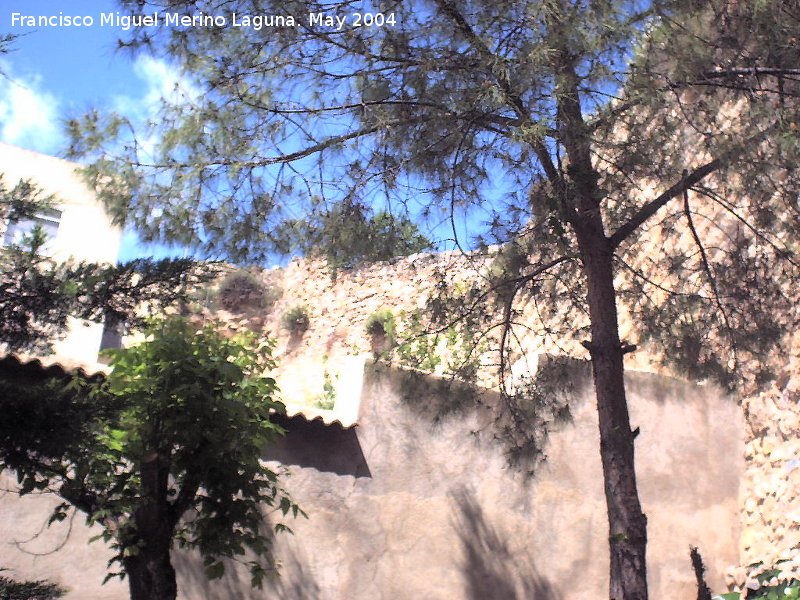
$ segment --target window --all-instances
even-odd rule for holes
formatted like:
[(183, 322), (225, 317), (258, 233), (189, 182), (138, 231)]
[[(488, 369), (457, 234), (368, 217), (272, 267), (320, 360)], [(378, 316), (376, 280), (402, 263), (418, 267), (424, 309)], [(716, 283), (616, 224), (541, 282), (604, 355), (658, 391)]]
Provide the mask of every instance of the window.
[[(122, 348), (122, 337), (121, 328), (119, 325), (111, 326), (105, 322), (102, 334), (99, 350), (101, 352), (107, 349), (117, 349)], [(104, 364), (108, 363), (108, 357), (103, 356), (99, 356), (98, 361)]]
[(22, 243), (23, 239), (29, 236), (35, 227), (38, 226), (42, 229), (47, 239), (42, 251), (46, 254), (52, 251), (52, 245), (57, 233), (61, 216), (61, 212), (57, 210), (49, 209), (38, 214), (31, 219), (9, 222), (3, 238), (3, 245), (8, 246)]

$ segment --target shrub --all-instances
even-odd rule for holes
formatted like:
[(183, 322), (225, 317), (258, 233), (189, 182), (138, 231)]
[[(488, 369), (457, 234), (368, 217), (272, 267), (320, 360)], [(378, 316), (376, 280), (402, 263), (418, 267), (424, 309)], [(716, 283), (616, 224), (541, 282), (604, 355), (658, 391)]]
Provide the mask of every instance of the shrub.
[(227, 274), (219, 285), (216, 295), (219, 305), (227, 311), (235, 313), (242, 313), (249, 309), (262, 309), (269, 310), (280, 297), (282, 293), (278, 286), (268, 284), (252, 274), (243, 270), (238, 270)]
[(390, 309), (381, 309), (373, 313), (367, 320), (365, 326), (365, 331), (371, 338), (371, 346), (376, 359), (381, 356), (385, 356), (395, 344), (395, 319)]
[(26, 581), (20, 582), (0, 575), (0, 600), (54, 600), (63, 596), (65, 591), (57, 585), (42, 580), (36, 581)]
[(378, 336), (382, 335), (391, 340), (394, 340), (395, 334), (395, 322), (393, 312), (389, 309), (380, 309), (371, 314), (368, 318), (365, 325), (366, 333), (372, 336)]
[(302, 335), (309, 328), (310, 320), (308, 310), (305, 306), (301, 306), (297, 305), (287, 310), (283, 315), (281, 320), (284, 327), (293, 335)]

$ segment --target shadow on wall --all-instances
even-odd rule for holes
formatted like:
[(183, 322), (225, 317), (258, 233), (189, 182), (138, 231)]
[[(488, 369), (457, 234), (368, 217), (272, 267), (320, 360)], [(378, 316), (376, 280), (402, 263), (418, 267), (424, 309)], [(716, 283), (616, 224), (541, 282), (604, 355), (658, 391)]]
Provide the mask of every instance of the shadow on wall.
[(547, 578), (540, 574), (530, 558), (521, 561), (511, 553), (504, 535), (486, 521), (483, 510), (472, 492), (464, 488), (452, 493), (456, 511), (455, 526), (462, 545), (464, 561), (462, 567), (466, 582), (465, 598), (472, 600), (560, 600), (561, 596), (557, 594)]
[(267, 460), (274, 460), (286, 465), (292, 465), (317, 469), (318, 471), (358, 477), (372, 477), (357, 436), (355, 427), (345, 429), (339, 424), (326, 425), (319, 419), (308, 421), (300, 415), (292, 418), (276, 417), (275, 421), (286, 430), (286, 434), (265, 450), (263, 457)]
[(258, 589), (251, 586), (250, 577), (245, 568), (231, 561), (226, 561), (225, 572), (220, 579), (209, 581), (206, 577), (201, 558), (194, 552), (175, 552), (171, 559), (178, 575), (179, 597), (186, 599), (202, 598), (206, 600), (261, 600), (265, 598), (274, 598), (282, 600), (320, 600), (320, 587), (292, 550), (285, 547), (277, 558), (282, 565), (277, 576), (263, 581), (263, 589)]
[[(473, 434), (485, 433), (502, 444), (509, 465), (531, 477), (547, 456), (547, 446), (550, 434), (560, 430), (574, 422), (572, 412), (586, 396), (585, 391), (592, 381), (591, 368), (588, 361), (562, 356), (541, 355), (538, 360), (538, 368), (533, 378), (520, 375), (514, 383), (514, 389), (503, 394), (453, 378), (433, 376), (412, 370), (395, 369), (401, 395), (407, 406), (436, 425), (455, 415), (470, 413), (476, 417)], [(376, 366), (372, 369), (378, 374), (380, 368)]]
[(202, 560), (196, 552), (174, 551), (170, 557), (178, 577), (178, 585), (179, 597), (186, 598), (234, 598), (241, 599), (250, 598), (251, 589), (250, 582), (245, 573), (239, 571), (231, 561), (226, 561), (225, 572), (221, 578), (210, 582), (206, 576)]

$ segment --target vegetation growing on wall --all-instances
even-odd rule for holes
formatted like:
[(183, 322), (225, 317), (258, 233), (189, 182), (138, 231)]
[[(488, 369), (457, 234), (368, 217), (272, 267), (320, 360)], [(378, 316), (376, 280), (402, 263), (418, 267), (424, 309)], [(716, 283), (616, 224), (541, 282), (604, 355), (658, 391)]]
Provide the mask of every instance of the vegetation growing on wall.
[(741, 591), (729, 592), (714, 596), (713, 600), (753, 600), (757, 599), (770, 600), (800, 600), (800, 581), (797, 577), (797, 572), (793, 569), (785, 569), (791, 561), (779, 561), (774, 567), (768, 567), (761, 563), (752, 564), (748, 568), (749, 574), (748, 579), (745, 583), (745, 588)]
[(366, 321), (364, 327), (367, 334), (371, 339), (371, 344), (372, 350), (376, 357), (383, 356), (394, 347), (396, 340), (396, 327), (394, 315), (391, 309), (385, 308), (376, 311), (369, 316)]
[(315, 406), (324, 410), (333, 410), (335, 406), (337, 397), (334, 380), (338, 379), (338, 375), (331, 376), (330, 372), (326, 369), (323, 374), (323, 392), (314, 403)]
[(289, 309), (282, 315), (281, 320), (282, 325), (294, 336), (300, 336), (307, 331), (310, 325), (310, 319), (308, 309), (304, 306), (297, 305)]
[(268, 313), (282, 295), (281, 288), (273, 283), (263, 281), (260, 276), (245, 270), (234, 270), (226, 275), (219, 284), (216, 293), (217, 304), (222, 308), (230, 312), (238, 314), (253, 310), (261, 310)]
[(400, 324), (401, 329), (396, 349), (399, 365), (452, 378), (465, 382), (474, 383), (482, 363), (481, 359), (488, 350), (488, 341), (478, 339), (481, 332), (452, 323), (439, 327), (433, 325), (426, 319), (422, 310), (416, 309), (410, 313), (401, 315)]

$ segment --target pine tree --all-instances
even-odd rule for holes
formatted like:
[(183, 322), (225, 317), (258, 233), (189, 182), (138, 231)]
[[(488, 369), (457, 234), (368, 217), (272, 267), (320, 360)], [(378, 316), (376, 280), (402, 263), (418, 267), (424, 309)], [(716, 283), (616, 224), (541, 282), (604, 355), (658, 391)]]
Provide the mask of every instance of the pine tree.
[[(516, 302), (525, 295), (552, 299), (552, 316), (584, 343), (593, 364), (610, 535), (610, 598), (632, 600), (646, 599), (646, 520), (639, 502), (634, 465), (634, 440), (625, 393), (622, 358), (636, 347), (620, 338), (618, 309), (625, 308), (639, 323), (638, 340), (661, 350), (665, 359), (734, 386), (743, 360), (756, 359), (776, 343), (796, 301), (798, 273), (797, 137), (800, 15), (794, 2), (579, 0), (439, 0), (319, 3), (311, 1), (173, 0), (165, 4), (129, 0), (119, 3), (132, 13), (160, 10), (192, 15), (292, 14), (297, 25), (271, 29), (198, 27), (138, 29), (122, 45), (171, 57), (203, 92), (165, 103), (157, 121), (132, 134), (124, 117), (96, 112), (70, 122), (73, 154), (96, 159), (92, 171), (98, 191), (121, 217), (144, 228), (147, 235), (187, 243), (240, 260), (257, 260), (292, 247), (297, 216), (318, 221), (312, 198), (323, 198), (334, 207), (359, 205), (380, 208), (430, 226), (442, 212), (453, 222), (452, 235), (460, 235), (455, 216), (463, 213), (479, 233), (468, 245), (506, 244), (517, 258), (491, 285), (501, 297), (501, 374), (511, 345)], [(130, 137), (159, 135), (161, 143), (147, 156)], [(342, 30), (310, 20), (319, 13), (347, 18)], [(759, 379), (770, 375), (759, 365)]]

